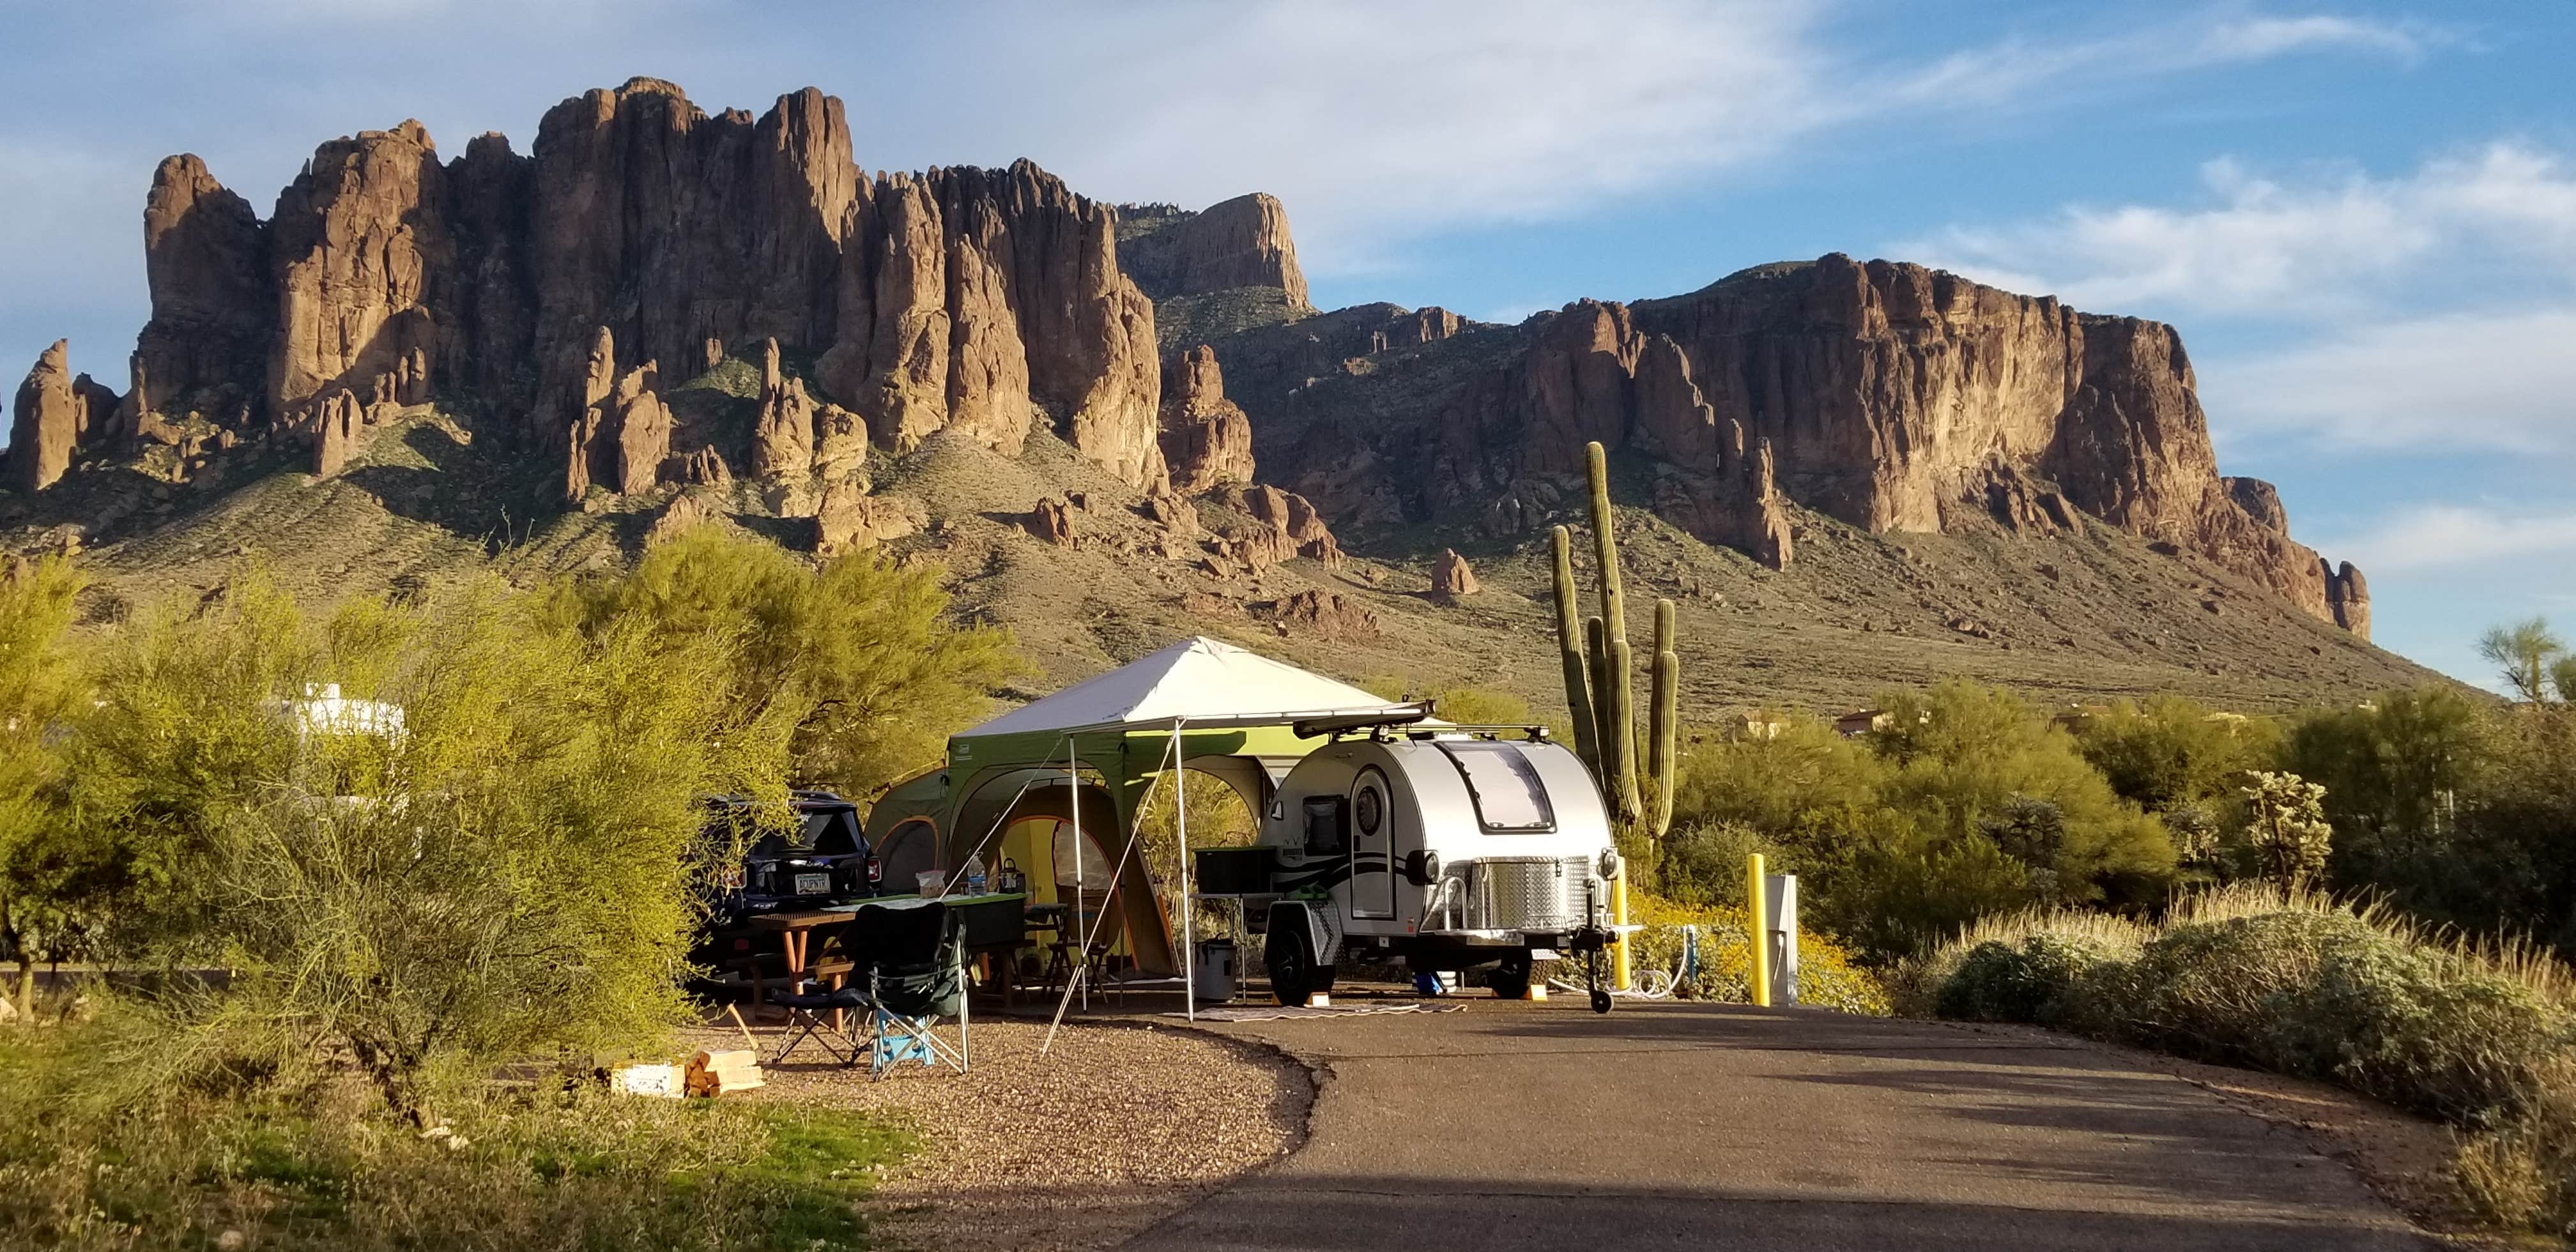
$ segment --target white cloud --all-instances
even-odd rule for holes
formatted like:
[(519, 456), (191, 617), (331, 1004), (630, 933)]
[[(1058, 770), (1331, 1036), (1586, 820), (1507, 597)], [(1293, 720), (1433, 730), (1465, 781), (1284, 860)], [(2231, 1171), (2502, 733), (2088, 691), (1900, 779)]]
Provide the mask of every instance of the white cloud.
[(2491, 574), (2497, 565), (2516, 564), (2536, 568), (2563, 568), (2576, 559), (2576, 511), (2509, 513), (2487, 508), (2429, 504), (2408, 508), (2372, 530), (2328, 542), (2333, 551), (2352, 553), (2355, 562), (2369, 574)]
[(2395, 24), (2334, 16), (2314, 15), (2296, 18), (2256, 18), (2223, 23), (2207, 31), (2198, 42), (2198, 54), (2210, 63), (2259, 60), (2298, 51), (2341, 50), (2375, 53), (2410, 62), (2421, 59), (2430, 44), (2450, 42), (2446, 35), (2411, 24)]
[(2576, 307), (2404, 319), (2358, 325), (2313, 342), (2274, 353), (2201, 361), (2198, 381), (2205, 404), (2220, 420), (2308, 432), (2349, 448), (2427, 447), (2549, 454), (2576, 451)]
[(1990, 46), (1950, 52), (1920, 72), (1899, 78), (1877, 103), (1947, 108), (2018, 101), (2044, 90), (2054, 94), (2088, 91), (2149, 78), (2300, 54), (2338, 52), (2377, 55), (2412, 64), (2449, 37), (2437, 29), (2348, 18), (2319, 16), (2290, 19), (2189, 20), (2154, 26), (2112, 38), (2045, 41), (2011, 38)]
[(2203, 187), (2216, 204), (2194, 209), (2151, 205), (2070, 206), (2049, 219), (1998, 226), (1962, 226), (1900, 247), (1901, 251), (1989, 281), (2018, 280), (2087, 308), (2129, 308), (2144, 304), (2191, 311), (2325, 317), (2421, 302), (2424, 292), (2410, 279), (2434, 270), (2487, 272), (2500, 265), (2537, 263), (2554, 275), (2576, 275), (2576, 170), (2560, 155), (2506, 140), (2469, 155), (2431, 160), (2409, 175), (2378, 180), (2348, 171), (2313, 173), (2298, 181), (2263, 177), (2226, 158), (2202, 166)]

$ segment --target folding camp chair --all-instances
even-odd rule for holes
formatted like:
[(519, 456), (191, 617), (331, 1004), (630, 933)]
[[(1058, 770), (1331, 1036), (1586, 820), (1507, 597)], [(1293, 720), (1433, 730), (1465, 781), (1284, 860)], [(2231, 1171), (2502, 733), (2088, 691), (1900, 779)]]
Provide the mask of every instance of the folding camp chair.
[[(969, 1067), (969, 1026), (965, 979), (964, 915), (935, 900), (916, 903), (881, 903), (861, 907), (852, 927), (867, 970), (870, 1011), (866, 1049), (873, 1078), (880, 1078), (901, 1063), (916, 1062), (930, 1068), (944, 1062), (964, 1073)], [(954, 1048), (936, 1033), (942, 1017), (955, 1019), (958, 1033)]]
[[(864, 989), (854, 985), (826, 989), (808, 978), (797, 990), (773, 995), (771, 1002), (788, 1010), (784, 1042), (768, 1064), (782, 1065), (799, 1046), (810, 1040), (845, 1068), (855, 1065), (861, 1048), (856, 1035), (857, 1023), (873, 1009)], [(830, 1016), (837, 1011), (845, 1023), (837, 1029), (831, 1024)]]
[[(845, 1068), (854, 1064), (860, 1051), (855, 1023), (872, 1008), (865, 986), (850, 983), (830, 988), (809, 976), (770, 1000), (788, 1012), (783, 1043), (769, 1064), (782, 1065), (798, 1047), (811, 1040)], [(826, 938), (826, 948), (836, 939), (844, 958), (851, 962), (850, 979), (865, 978), (865, 954), (859, 950), (860, 929), (854, 917), (853, 923), (835, 928)]]

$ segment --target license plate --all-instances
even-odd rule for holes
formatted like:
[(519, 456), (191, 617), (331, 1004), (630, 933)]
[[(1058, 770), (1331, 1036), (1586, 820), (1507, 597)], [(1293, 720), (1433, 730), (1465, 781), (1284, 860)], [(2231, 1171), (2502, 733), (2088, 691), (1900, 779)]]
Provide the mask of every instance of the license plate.
[(831, 886), (829, 873), (800, 873), (795, 876), (795, 892), (800, 895), (816, 895), (829, 894)]

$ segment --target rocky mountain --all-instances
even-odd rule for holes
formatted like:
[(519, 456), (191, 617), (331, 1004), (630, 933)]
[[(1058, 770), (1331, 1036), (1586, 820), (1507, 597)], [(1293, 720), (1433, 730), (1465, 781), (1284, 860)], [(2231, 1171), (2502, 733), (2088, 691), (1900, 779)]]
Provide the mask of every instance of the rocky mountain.
[(703, 112), (671, 84), (640, 78), (550, 109), (526, 155), (491, 133), (445, 159), (417, 122), (325, 142), (263, 217), (191, 155), (162, 162), (143, 213), (152, 307), (119, 393), (71, 371), (66, 344), (47, 351), (18, 392), (0, 507), (0, 544), (94, 548), (102, 614), (158, 587), (202, 584), (249, 556), (324, 594), (499, 569), (514, 576), (618, 562), (690, 525), (723, 525), (826, 553), (875, 546), (944, 561), (969, 612), (1013, 624), (1058, 678), (1078, 676), (1188, 629), (1263, 634), (1275, 648), (1327, 648), (1327, 668), (1521, 682), (1544, 703), (1546, 670), (1513, 659), (1542, 637), (1544, 527), (1573, 515), (1585, 441), (1610, 447), (1643, 584), (1680, 598), (1717, 658), (1695, 700), (1850, 699), (1897, 675), (1962, 672), (2077, 694), (2176, 686), (2274, 703), (2422, 675), (2368, 646), (2362, 576), (2295, 542), (2269, 485), (2219, 475), (2180, 339), (2166, 325), (2081, 313), (1911, 265), (1829, 258), (1747, 270), (1689, 295), (1627, 304), (1583, 301), (1510, 327), (1384, 304), (1314, 311), (1281, 203), (1256, 193), (1196, 211), (1092, 202), (1036, 166), (866, 172), (839, 102), (808, 88), (760, 114)]

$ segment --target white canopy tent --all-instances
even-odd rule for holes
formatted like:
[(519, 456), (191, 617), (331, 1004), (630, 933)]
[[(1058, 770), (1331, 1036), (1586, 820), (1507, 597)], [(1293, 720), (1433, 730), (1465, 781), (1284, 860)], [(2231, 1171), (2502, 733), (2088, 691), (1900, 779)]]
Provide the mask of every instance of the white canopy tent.
[[(1011, 772), (1062, 765), (1067, 779), (1078, 779), (1086, 756), (1107, 779), (1121, 824), (1129, 827), (1116, 873), (1124, 874), (1136, 847), (1135, 830), (1146, 794), (1140, 783), (1168, 769), (1176, 779), (1194, 755), (1288, 762), (1304, 755), (1312, 743), (1289, 728), (1305, 722), (1427, 721), (1428, 704), (1397, 702), (1216, 639), (1194, 636), (960, 733), (950, 743), (945, 799), (952, 831), (985, 781)], [(1186, 810), (1175, 787), (1174, 803), (1180, 858), (1181, 971), (1185, 1005), (1193, 1016), (1195, 999)], [(1001, 805), (990, 830), (975, 842), (979, 849), (1004, 827), (1017, 796)], [(1080, 857), (1080, 803), (1070, 806), (1076, 855)], [(1156, 750), (1132, 756), (1123, 749), (1135, 741)]]

